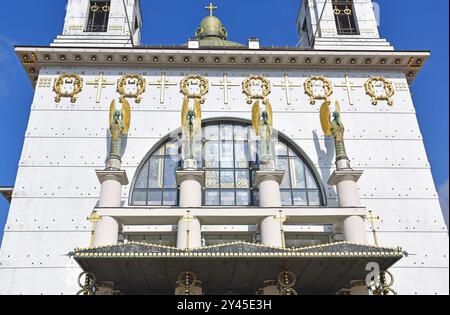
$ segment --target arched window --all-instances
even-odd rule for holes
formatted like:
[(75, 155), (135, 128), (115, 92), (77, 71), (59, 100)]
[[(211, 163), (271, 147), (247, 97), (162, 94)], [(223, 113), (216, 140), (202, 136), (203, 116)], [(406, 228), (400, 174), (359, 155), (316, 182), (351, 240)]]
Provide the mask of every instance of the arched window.
[[(203, 150), (202, 158), (198, 162), (198, 166), (205, 171), (205, 187), (203, 195), (203, 206), (259, 206), (258, 188), (254, 184), (255, 173), (258, 169), (257, 153), (257, 144), (253, 139), (251, 129), (248, 123), (232, 121), (215, 121), (204, 124), (202, 144)], [(180, 169), (181, 165), (180, 143), (178, 139), (172, 139), (168, 138), (151, 151), (141, 164), (136, 175), (132, 186), (130, 204), (134, 206), (178, 206), (178, 189), (176, 181), (176, 171)], [(301, 150), (285, 137), (279, 134), (279, 141), (275, 143), (276, 165), (278, 170), (284, 170), (285, 174), (281, 187), (282, 206), (320, 206), (325, 204), (324, 194), (317, 175), (311, 163)]]

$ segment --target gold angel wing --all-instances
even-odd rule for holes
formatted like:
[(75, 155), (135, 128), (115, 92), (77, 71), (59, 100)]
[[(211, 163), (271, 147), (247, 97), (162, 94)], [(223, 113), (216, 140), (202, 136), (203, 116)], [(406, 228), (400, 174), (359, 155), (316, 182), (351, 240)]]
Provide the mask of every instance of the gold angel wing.
[(331, 102), (327, 101), (323, 103), (323, 104), (320, 111), (320, 119), (323, 131), (325, 135), (326, 136), (330, 136), (332, 135), (330, 117), (330, 103)]
[(340, 104), (338, 100), (337, 102), (336, 100), (335, 111), (340, 114), (341, 112)]
[(187, 114), (189, 110), (189, 99), (186, 97), (185, 96), (183, 103), (181, 113), (181, 125), (183, 130), (186, 128), (187, 124), (187, 119), (186, 121)]
[(124, 125), (124, 129), (122, 133), (123, 135), (127, 135), (129, 131), (130, 127), (131, 119), (131, 107), (129, 103), (125, 98), (122, 102), (122, 114)]
[(196, 126), (195, 127), (196, 130), (195, 131), (196, 135), (201, 129), (202, 117), (201, 104), (201, 100), (198, 98), (196, 98), (194, 102), (194, 109)]
[(252, 123), (254, 131), (257, 136), (259, 135), (259, 128), (260, 110), (260, 102), (258, 101), (256, 101), (253, 106), (252, 113)]
[(268, 113), (269, 121), (269, 126), (272, 127), (273, 127), (273, 112), (271, 104), (267, 99), (266, 104), (266, 112)]
[(114, 99), (111, 103), (110, 107), (109, 120), (109, 126), (111, 126), (113, 124), (114, 116), (116, 110), (116, 106), (115, 101)]

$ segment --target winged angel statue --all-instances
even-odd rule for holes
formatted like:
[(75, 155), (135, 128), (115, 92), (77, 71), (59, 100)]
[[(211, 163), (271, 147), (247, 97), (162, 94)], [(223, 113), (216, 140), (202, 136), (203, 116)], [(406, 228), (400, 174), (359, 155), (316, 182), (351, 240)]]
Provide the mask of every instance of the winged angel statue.
[(327, 101), (323, 103), (320, 112), (320, 117), (322, 128), (326, 137), (333, 136), (335, 144), (336, 155), (336, 159), (342, 158), (346, 158), (347, 156), (344, 142), (344, 138), (345, 128), (342, 122), (341, 115), (340, 105), (338, 101), (336, 101), (335, 111), (334, 111), (332, 116), (334, 120), (330, 120), (331, 115), (330, 112), (330, 108), (331, 102)]
[(202, 115), (201, 108), (201, 103), (200, 99), (196, 98), (194, 100), (194, 108), (192, 109), (189, 108), (189, 98), (185, 97), (182, 108), (181, 117), (182, 133), (185, 138), (185, 159), (195, 160), (195, 142), (196, 138), (201, 132)]
[(262, 104), (265, 104), (265, 110), (261, 110), (260, 101), (255, 101), (252, 111), (252, 123), (254, 131), (256, 136), (260, 136), (260, 161), (269, 161), (273, 160), (272, 142), (273, 122), (273, 113), (271, 104), (268, 100), (264, 100)]
[(131, 109), (130, 105), (125, 98), (122, 102), (122, 106), (120, 110), (117, 110), (115, 100), (113, 100), (110, 107), (109, 122), (109, 129), (111, 137), (110, 153), (109, 157), (110, 159), (115, 158), (120, 160), (121, 156), (121, 152), (122, 136), (126, 136), (129, 132), (131, 116)]

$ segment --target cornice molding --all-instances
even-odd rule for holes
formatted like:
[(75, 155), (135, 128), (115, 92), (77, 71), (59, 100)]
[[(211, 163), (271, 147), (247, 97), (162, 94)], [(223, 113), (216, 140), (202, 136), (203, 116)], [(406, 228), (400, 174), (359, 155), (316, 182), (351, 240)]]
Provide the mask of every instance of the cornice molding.
[(411, 84), (429, 57), (431, 52), (425, 51), (340, 51), (318, 50), (282, 49), (277, 48), (256, 50), (242, 49), (212, 49), (162, 48), (123, 48), (119, 49), (103, 48), (34, 47), (20, 47), (15, 48), (18, 57), (32, 82), (36, 81), (41, 68), (49, 66), (106, 67), (138, 67), (157, 68), (161, 67), (170, 68), (191, 67), (212, 68), (234, 68), (283, 69), (288, 68), (292, 70), (298, 69), (333, 70), (345, 69), (347, 71), (356, 70), (375, 70), (398, 71), (405, 73), (409, 84)]

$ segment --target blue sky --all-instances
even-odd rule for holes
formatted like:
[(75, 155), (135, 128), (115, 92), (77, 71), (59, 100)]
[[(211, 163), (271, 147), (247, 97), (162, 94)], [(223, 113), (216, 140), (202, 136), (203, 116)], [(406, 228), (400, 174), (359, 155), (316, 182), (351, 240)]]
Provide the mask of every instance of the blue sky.
[[(432, 0), (433, 5), (424, 5), (423, 0), (377, 0), (381, 10), (380, 17), (380, 31), (382, 36), (386, 38), (399, 50), (432, 50), (432, 57), (414, 83), (412, 89), (415, 105), (437, 188), (445, 195), (448, 219), (449, 130), (448, 59), (448, 13), (449, 0)], [(27, 10), (17, 10), (17, 3), (13, 1), (3, 1), (0, 22), (0, 98), (2, 117), (2, 133), (0, 161), (0, 186), (10, 186), (14, 184), (33, 93), (32, 87), (13, 52), (13, 45), (48, 45), (62, 30), (65, 11), (66, 0), (23, 0), (20, 5)], [(249, 37), (259, 37), (264, 45), (295, 46), (297, 41), (295, 21), (301, 0), (216, 0), (215, 4), (220, 7), (217, 13), (229, 31), (231, 40), (245, 43)], [(206, 0), (174, 0), (170, 1), (156, 0), (141, 0), (144, 18), (143, 44), (162, 45), (182, 44), (194, 34), (196, 27), (207, 12), (202, 9), (210, 2)], [(8, 204), (0, 197), (0, 231), (3, 230), (8, 210)]]

